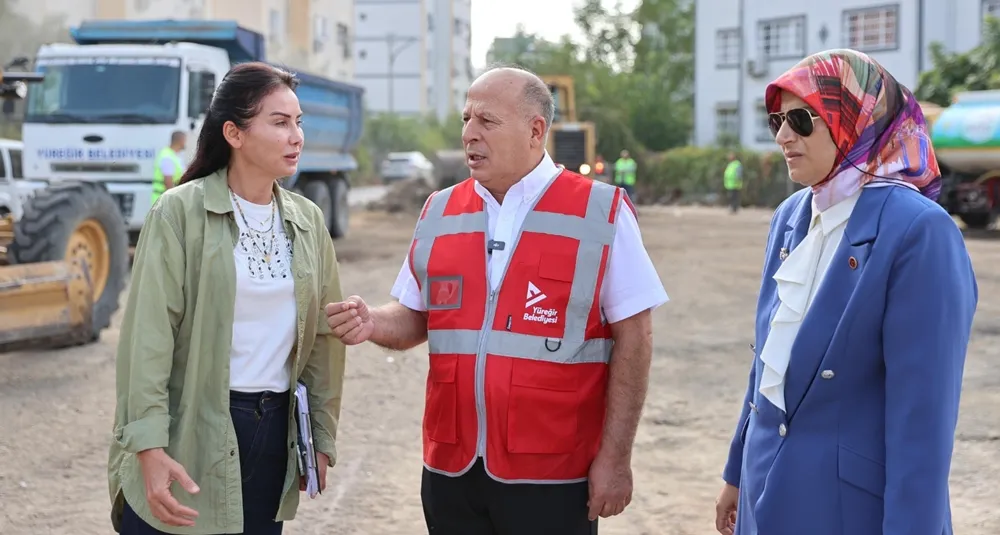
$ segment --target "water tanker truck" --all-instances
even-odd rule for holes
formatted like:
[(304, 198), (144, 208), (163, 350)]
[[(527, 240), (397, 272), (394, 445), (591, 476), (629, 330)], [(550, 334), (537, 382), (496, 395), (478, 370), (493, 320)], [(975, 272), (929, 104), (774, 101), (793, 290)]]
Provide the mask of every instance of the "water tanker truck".
[(939, 202), (950, 213), (959, 217), (967, 227), (977, 229), (987, 228), (1000, 214), (1000, 90), (966, 92), (957, 94), (952, 105), (938, 110), (927, 110), (931, 124), (931, 139), (942, 173), (944, 184)]

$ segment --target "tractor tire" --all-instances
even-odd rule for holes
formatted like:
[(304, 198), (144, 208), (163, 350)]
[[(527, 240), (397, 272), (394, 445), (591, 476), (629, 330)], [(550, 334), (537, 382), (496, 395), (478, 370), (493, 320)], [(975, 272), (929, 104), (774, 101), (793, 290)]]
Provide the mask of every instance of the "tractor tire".
[(92, 341), (96, 341), (102, 331), (110, 326), (112, 316), (119, 307), (119, 297), (124, 288), (130, 265), (128, 231), (119, 206), (101, 185), (87, 183), (72, 182), (55, 184), (40, 190), (25, 203), (23, 217), (16, 223), (14, 240), (9, 249), (11, 261), (18, 264), (66, 260), (77, 258), (87, 264), (94, 292)]

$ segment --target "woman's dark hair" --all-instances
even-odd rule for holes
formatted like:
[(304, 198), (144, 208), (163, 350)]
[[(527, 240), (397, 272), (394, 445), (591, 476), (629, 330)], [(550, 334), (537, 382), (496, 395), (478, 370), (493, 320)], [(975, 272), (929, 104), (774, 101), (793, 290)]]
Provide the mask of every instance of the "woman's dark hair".
[(183, 184), (209, 175), (227, 166), (230, 162), (231, 148), (223, 134), (223, 125), (229, 120), (244, 130), (259, 112), (261, 101), (280, 87), (296, 88), (299, 83), (292, 73), (262, 62), (249, 62), (234, 66), (223, 78), (216, 90), (208, 110), (198, 138), (195, 157), (183, 175), (179, 183)]

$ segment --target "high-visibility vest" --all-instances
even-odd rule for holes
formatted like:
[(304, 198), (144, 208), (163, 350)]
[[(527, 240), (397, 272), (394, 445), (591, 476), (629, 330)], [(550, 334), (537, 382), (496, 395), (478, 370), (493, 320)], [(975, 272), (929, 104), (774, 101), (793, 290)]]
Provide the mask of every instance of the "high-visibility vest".
[(737, 159), (729, 162), (725, 170), (724, 177), (724, 187), (728, 190), (736, 190), (742, 188), (742, 179), (739, 172), (741, 168), (741, 164)]
[(636, 182), (636, 176), (637, 164), (632, 158), (620, 158), (615, 163), (615, 176), (614, 180), (616, 184), (621, 184), (629, 186), (634, 186)]
[(564, 170), (540, 195), (510, 247), (509, 265), (497, 290), (491, 291), (488, 279), (487, 212), (471, 178), (430, 196), (419, 218), (408, 257), (427, 309), (429, 364), (423, 422), (423, 460), (428, 470), (447, 475), (461, 475), (482, 455), (488, 474), (502, 482), (576, 482), (585, 480), (600, 444), (603, 431), (608, 368), (613, 342), (610, 328), (601, 312), (599, 297), (615, 232), (615, 221), (623, 190)]
[(175, 170), (173, 176), (174, 186), (179, 181), (183, 173), (183, 165), (182, 161), (176, 153), (169, 146), (160, 150), (156, 157), (154, 166), (153, 189), (151, 201), (154, 204), (158, 199), (166, 190), (165, 186), (164, 175), (159, 164), (163, 158), (168, 158), (172, 160)]

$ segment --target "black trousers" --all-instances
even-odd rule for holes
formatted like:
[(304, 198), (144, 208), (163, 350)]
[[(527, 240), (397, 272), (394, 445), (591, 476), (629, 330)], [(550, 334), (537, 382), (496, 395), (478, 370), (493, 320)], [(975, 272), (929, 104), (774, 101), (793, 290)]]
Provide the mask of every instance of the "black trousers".
[(568, 484), (505, 484), (492, 479), (484, 470), (483, 462), (480, 458), (468, 472), (458, 477), (443, 476), (423, 469), (421, 492), (425, 521), (430, 535), (598, 535), (597, 521), (588, 521), (588, 486), (587, 482)]
[[(288, 450), (287, 446), (289, 393), (244, 393), (232, 391), (230, 395), (230, 412), (238, 442), (241, 469), (244, 529), (243, 535), (281, 535), (283, 523), (274, 521), (278, 510), (286, 474)], [(167, 535), (152, 527), (136, 515), (127, 502), (124, 508), (120, 535)]]
[(729, 206), (731, 213), (737, 213), (741, 205), (741, 190), (737, 189), (732, 190), (728, 190), (729, 202)]

